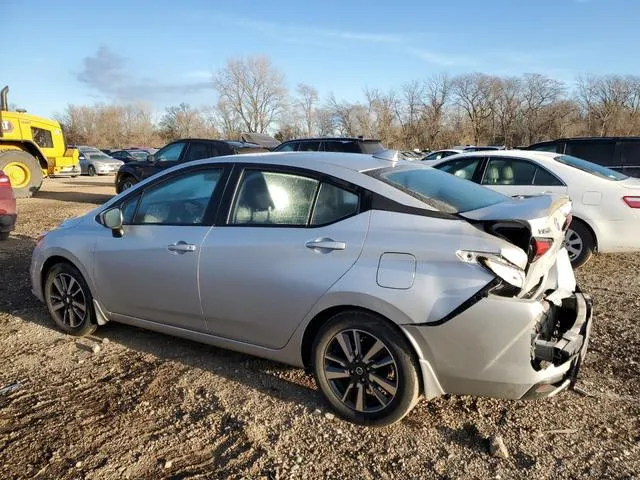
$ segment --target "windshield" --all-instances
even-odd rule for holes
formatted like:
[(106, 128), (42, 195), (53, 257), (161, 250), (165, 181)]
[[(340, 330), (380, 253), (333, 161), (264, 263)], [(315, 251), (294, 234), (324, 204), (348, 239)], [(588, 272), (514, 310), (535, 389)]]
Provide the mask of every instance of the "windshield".
[(575, 157), (568, 155), (562, 155), (555, 157), (555, 160), (563, 164), (573, 167), (602, 178), (614, 181), (621, 181), (630, 177), (616, 171), (591, 162)]
[(130, 153), (134, 158), (142, 160), (146, 160), (149, 154), (145, 151), (131, 151), (127, 153)]
[(441, 211), (448, 213), (461, 213), (482, 208), (509, 200), (509, 198), (497, 192), (439, 170), (427, 167), (412, 166), (385, 168), (369, 172), (370, 175), (407, 193)]
[(101, 160), (105, 161), (107, 160), (111, 160), (112, 158), (107, 155), (103, 153), (86, 152), (85, 154), (89, 159), (94, 160)]

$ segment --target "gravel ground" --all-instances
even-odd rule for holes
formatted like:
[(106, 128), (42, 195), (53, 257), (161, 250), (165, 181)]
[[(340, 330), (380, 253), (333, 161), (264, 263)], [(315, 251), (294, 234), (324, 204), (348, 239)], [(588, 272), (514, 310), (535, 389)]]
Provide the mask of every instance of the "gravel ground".
[[(600, 255), (577, 274), (584, 290), (594, 295), (595, 319), (589, 353), (578, 383), (582, 393), (566, 392), (552, 399), (528, 403), (452, 396), (422, 402), (399, 424), (381, 429), (363, 428), (341, 421), (330, 413), (308, 374), (283, 365), (118, 324), (101, 327), (93, 337), (78, 339), (54, 331), (43, 306), (30, 294), (28, 271), (31, 251), (38, 233), (107, 200), (113, 192), (112, 178), (48, 179), (38, 197), (19, 201), (19, 225), (12, 238), (0, 244), (0, 388), (19, 381), (19, 389), (0, 394), (0, 478), (177, 478), (376, 478), (640, 478), (640, 334), (637, 311), (640, 304), (640, 255)], [(500, 434), (510, 455), (507, 460), (489, 456), (489, 438)]]

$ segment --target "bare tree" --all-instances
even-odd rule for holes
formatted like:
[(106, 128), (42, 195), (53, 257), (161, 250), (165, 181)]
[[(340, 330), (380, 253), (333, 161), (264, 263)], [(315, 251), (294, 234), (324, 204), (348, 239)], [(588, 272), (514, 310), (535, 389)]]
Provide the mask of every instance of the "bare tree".
[(306, 128), (306, 136), (313, 136), (314, 119), (316, 107), (319, 97), (318, 92), (314, 87), (301, 83), (297, 87), (298, 97), (295, 104), (301, 109), (303, 114)]
[(161, 119), (159, 125), (161, 134), (167, 141), (196, 136), (201, 136), (202, 128), (204, 121), (200, 111), (185, 103), (179, 105), (166, 108), (165, 113)]
[(530, 74), (524, 74), (522, 82), (523, 112), (522, 112), (525, 131), (525, 142), (530, 143), (540, 140), (540, 123), (542, 120), (542, 114), (546, 108), (562, 97), (565, 91), (565, 86), (560, 82), (540, 74)]
[(475, 145), (479, 143), (482, 130), (483, 130), (485, 121), (489, 118), (492, 112), (491, 104), (492, 86), (491, 77), (480, 73), (474, 73), (459, 76), (455, 78), (452, 84), (453, 97), (455, 102), (467, 115), (471, 124), (473, 139)]
[(424, 84), (423, 94), (423, 101), (425, 124), (427, 131), (427, 137), (429, 145), (435, 144), (442, 128), (442, 122), (444, 115), (444, 110), (451, 91), (452, 83), (450, 78), (445, 74), (437, 74), (426, 80)]
[(230, 59), (225, 68), (221, 69), (214, 77), (214, 87), (218, 92), (220, 100), (234, 113), (241, 119), (244, 128), (249, 132), (265, 133), (284, 111), (286, 106), (286, 92), (283, 74), (273, 67), (269, 59), (262, 56), (252, 56), (245, 59)]
[(519, 78), (514, 77), (494, 78), (495, 95), (493, 108), (500, 130), (502, 141), (506, 146), (510, 147), (514, 145), (514, 140), (516, 121), (521, 108), (522, 100), (521, 93), (521, 82)]
[(346, 102), (339, 102), (332, 93), (329, 97), (326, 109), (332, 114), (334, 127), (341, 135), (348, 136), (355, 136), (355, 131), (356, 120), (355, 117), (356, 105)]

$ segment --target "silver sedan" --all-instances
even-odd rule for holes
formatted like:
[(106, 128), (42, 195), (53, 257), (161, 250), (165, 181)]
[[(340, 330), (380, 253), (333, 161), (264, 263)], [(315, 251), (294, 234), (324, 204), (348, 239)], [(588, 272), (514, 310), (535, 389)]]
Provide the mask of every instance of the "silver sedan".
[(573, 384), (586, 349), (591, 323), (591, 300), (578, 290), (562, 239), (570, 221), (571, 203), (565, 198), (543, 196), (516, 200), (467, 181), (420, 164), (367, 155), (313, 152), (219, 157), (178, 166), (145, 180), (82, 217), (69, 220), (38, 239), (31, 263), (32, 292), (45, 303), (56, 326), (71, 335), (86, 335), (107, 322), (120, 322), (311, 369), (325, 398), (342, 417), (361, 424), (386, 425), (404, 418), (421, 396), (431, 398), (446, 393), (480, 395), (513, 399), (529, 399), (551, 396)]

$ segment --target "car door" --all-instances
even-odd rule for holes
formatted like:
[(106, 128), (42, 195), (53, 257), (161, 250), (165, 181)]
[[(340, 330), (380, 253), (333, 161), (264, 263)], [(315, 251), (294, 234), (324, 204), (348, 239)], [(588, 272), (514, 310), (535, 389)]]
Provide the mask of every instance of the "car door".
[(115, 237), (107, 229), (97, 238), (94, 259), (94, 275), (101, 300), (108, 311), (117, 316), (140, 319), (198, 331), (206, 330), (201, 308), (197, 282), (198, 268), (198, 258), (203, 240), (211, 227), (219, 201), (219, 196), (226, 179), (225, 166), (208, 166), (186, 170), (149, 185), (143, 191), (135, 190), (125, 198), (121, 205), (124, 218), (124, 235), (120, 238)]
[(174, 142), (164, 147), (153, 155), (153, 162), (142, 162), (142, 168), (143, 178), (147, 178), (161, 171), (177, 165), (183, 154), (186, 146), (186, 142)]
[(313, 175), (284, 169), (246, 167), (239, 176), (237, 189), (227, 189), (236, 196), (227, 200), (231, 210), (207, 236), (202, 246), (199, 271), (203, 313), (211, 333), (218, 336), (272, 348), (281, 348), (286, 344), (296, 328), (319, 299), (356, 261), (361, 252), (368, 228), (370, 212), (360, 212), (361, 195), (356, 188), (321, 180)]
[(528, 160), (509, 157), (494, 156), (488, 158), (481, 180), (482, 185), (509, 196), (532, 195), (537, 195), (551, 193), (568, 195), (568, 189), (561, 179), (538, 163)]

